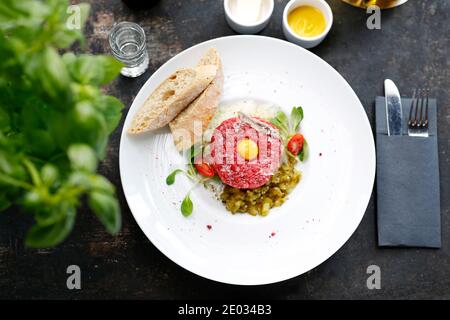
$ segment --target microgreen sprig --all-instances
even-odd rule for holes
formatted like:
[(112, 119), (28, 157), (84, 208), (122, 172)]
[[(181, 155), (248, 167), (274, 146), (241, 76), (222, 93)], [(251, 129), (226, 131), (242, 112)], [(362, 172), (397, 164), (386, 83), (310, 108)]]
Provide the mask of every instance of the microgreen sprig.
[[(297, 106), (292, 108), (289, 118), (283, 111), (278, 111), (274, 118), (270, 119), (270, 122), (276, 126), (280, 131), (280, 135), (282, 139), (284, 146), (286, 147), (289, 141), (293, 136), (297, 134), (300, 129), (300, 126), (304, 116), (303, 110), (301, 106)], [(308, 145), (305, 139), (304, 142), (303, 147), (298, 156), (299, 160), (303, 162), (307, 160), (308, 156)], [(290, 156), (294, 156), (288, 150), (287, 153)]]
[(166, 185), (172, 185), (175, 181), (175, 177), (179, 174), (183, 174), (195, 183), (193, 185), (187, 193), (181, 204), (180, 210), (183, 216), (187, 217), (191, 215), (193, 211), (194, 206), (192, 201), (190, 197), (191, 192), (197, 185), (205, 183), (212, 178), (208, 177), (203, 177), (199, 175), (197, 170), (194, 165), (196, 158), (201, 154), (202, 154), (204, 149), (202, 145), (198, 144), (194, 144), (187, 152), (187, 170), (176, 169), (169, 174), (166, 179)]

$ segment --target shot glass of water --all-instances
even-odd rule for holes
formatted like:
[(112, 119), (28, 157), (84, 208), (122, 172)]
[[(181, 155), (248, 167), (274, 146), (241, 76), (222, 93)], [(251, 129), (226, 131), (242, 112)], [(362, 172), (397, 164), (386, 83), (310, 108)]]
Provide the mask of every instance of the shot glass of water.
[(119, 61), (123, 62), (125, 66), (121, 69), (121, 74), (128, 77), (136, 77), (142, 74), (148, 68), (149, 60), (148, 53), (146, 47), (146, 39), (144, 30), (137, 24), (130, 22), (121, 22), (114, 25), (109, 34), (109, 42), (112, 53)]

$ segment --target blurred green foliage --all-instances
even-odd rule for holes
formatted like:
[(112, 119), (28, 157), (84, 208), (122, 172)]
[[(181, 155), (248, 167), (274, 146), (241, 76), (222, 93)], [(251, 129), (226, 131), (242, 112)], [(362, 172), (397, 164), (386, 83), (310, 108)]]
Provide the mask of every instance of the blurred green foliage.
[[(121, 222), (120, 210), (113, 185), (104, 177), (95, 173), (98, 163), (104, 156), (109, 135), (117, 126), (121, 117), (122, 104), (118, 99), (104, 94), (99, 87), (116, 78), (123, 65), (111, 57), (100, 55), (74, 54), (68, 50), (75, 41), (83, 42), (83, 28), (89, 9), (88, 4), (80, 4), (71, 11), (67, 0), (1, 0), (0, 5), (0, 211), (16, 204), (34, 215), (35, 224), (26, 235), (26, 245), (33, 247), (50, 247), (61, 243), (71, 232), (82, 196), (86, 196), (89, 206), (110, 233), (115, 234), (120, 230)], [(70, 28), (67, 22), (74, 13), (79, 15), (80, 28)]]

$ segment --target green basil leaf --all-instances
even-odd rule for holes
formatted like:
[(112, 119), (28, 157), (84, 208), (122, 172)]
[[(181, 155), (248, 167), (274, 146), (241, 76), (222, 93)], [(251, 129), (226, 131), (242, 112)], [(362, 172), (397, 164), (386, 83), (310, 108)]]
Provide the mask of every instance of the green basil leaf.
[(74, 144), (69, 147), (68, 152), (68, 157), (70, 161), (73, 168), (77, 170), (84, 170), (89, 172), (93, 172), (96, 170), (98, 161), (95, 153), (92, 148), (88, 145), (84, 144)]
[(120, 208), (117, 200), (112, 195), (97, 191), (89, 192), (88, 203), (90, 207), (105, 227), (109, 233), (113, 234), (113, 235), (118, 233), (121, 227), (121, 221)]
[(302, 107), (293, 107), (290, 117), (292, 129), (296, 132), (299, 130), (300, 124), (303, 119), (303, 111)]
[(99, 158), (103, 157), (105, 148), (107, 143), (108, 130), (105, 118), (103, 116), (93, 105), (86, 101), (78, 102), (71, 114), (73, 116), (71, 121), (75, 124), (76, 131), (71, 133), (70, 137), (72, 141), (81, 142), (91, 145), (95, 150)]
[(73, 44), (76, 40), (82, 40), (83, 36), (80, 30), (73, 29), (69, 29), (65, 28), (65, 29), (58, 30), (58, 32), (54, 33), (53, 37), (53, 41), (54, 45), (58, 48), (66, 48)]
[(71, 174), (67, 180), (67, 185), (73, 187), (84, 190), (85, 192), (96, 191), (107, 194), (114, 195), (115, 193), (115, 188), (113, 184), (109, 180), (102, 176), (97, 174), (92, 174), (85, 171), (76, 171)]
[(193, 210), (193, 204), (190, 198), (189, 194), (188, 193), (182, 202), (181, 207), (181, 212), (183, 215), (183, 216), (187, 217), (191, 215)]
[(86, 84), (97, 83), (100, 76), (99, 74), (101, 71), (96, 61), (95, 56), (91, 55), (79, 55), (74, 59), (72, 58), (70, 59), (69, 70), (74, 80), (82, 84)]
[(98, 64), (99, 62), (101, 69), (102, 67), (102, 76), (100, 79), (99, 85), (103, 85), (109, 83), (119, 75), (121, 70), (124, 66), (124, 64), (113, 57), (112, 56), (108, 56), (102, 55), (104, 56), (97, 56)]
[(90, 175), (88, 172), (84, 171), (73, 171), (69, 176), (66, 183), (69, 186), (74, 187), (85, 190), (91, 190), (91, 184)]
[(54, 165), (49, 163), (44, 165), (41, 169), (41, 178), (43, 182), (46, 186), (51, 186), (55, 183), (58, 178), (58, 168)]
[(174, 184), (176, 175), (179, 173), (183, 172), (183, 170), (179, 169), (177, 169), (172, 172), (172, 173), (168, 175), (166, 179), (166, 183), (167, 185), (171, 185)]
[(20, 26), (25, 26), (29, 28), (33, 25), (42, 22), (49, 13), (49, 9), (48, 6), (40, 1), (28, 0), (23, 0), (19, 1), (15, 0), (2, 0), (0, 3), (0, 29), (6, 29), (15, 27)]
[(74, 196), (72, 199), (67, 198), (53, 205), (50, 205), (46, 203), (42, 205), (33, 208), (34, 214), (35, 219), (38, 225), (43, 226), (47, 226), (55, 224), (64, 219), (66, 214), (72, 210), (74, 215), (76, 214), (75, 209), (73, 203), (77, 202), (76, 201)]
[(33, 190), (27, 191), (23, 197), (22, 202), (23, 206), (28, 209), (32, 209), (39, 206), (43, 205), (44, 201), (41, 194), (38, 190), (34, 189)]
[(66, 66), (69, 70), (70, 72), (70, 68), (77, 60), (77, 56), (72, 52), (67, 52), (62, 55), (62, 59)]
[(124, 107), (123, 103), (115, 97), (103, 95), (97, 101), (96, 105), (101, 112), (102, 112), (107, 124), (107, 129), (110, 134), (115, 129), (119, 123), (122, 116), (121, 112)]
[(49, 113), (47, 127), (48, 125), (48, 130), (51, 136), (55, 141), (57, 146), (62, 150), (66, 150), (71, 143), (78, 142), (75, 138), (76, 130), (75, 132), (74, 113), (72, 109), (69, 113), (57, 110), (53, 110)]
[(16, 163), (15, 159), (14, 159), (7, 154), (6, 152), (0, 151), (0, 172), (7, 173), (5, 174), (11, 175), (13, 171), (13, 168)]
[(47, 47), (42, 56), (42, 60), (34, 70), (38, 82), (37, 85), (43, 88), (46, 95), (60, 103), (67, 101), (69, 93), (68, 87), (70, 82), (70, 78), (65, 65), (61, 57), (55, 49), (50, 47)]
[(4, 130), (9, 128), (10, 124), (10, 117), (8, 112), (2, 108), (0, 108), (0, 128), (2, 128)]
[(115, 193), (115, 187), (109, 180), (102, 176), (97, 174), (96, 174), (89, 176), (89, 185), (92, 190), (98, 191), (112, 195), (116, 194)]
[(76, 212), (74, 206), (67, 206), (64, 213), (64, 217), (57, 222), (53, 224), (47, 225), (42, 225), (36, 224), (28, 231), (25, 242), (27, 246), (35, 248), (43, 248), (55, 246), (61, 243), (68, 235), (72, 229), (74, 224)]
[(18, 179), (25, 179), (28, 175), (24, 167), (20, 164), (21, 158), (11, 150), (12, 154), (9, 154), (0, 150), (0, 172), (5, 173), (5, 174)]
[(27, 151), (32, 155), (41, 158), (49, 158), (55, 152), (56, 148), (55, 141), (52, 136), (47, 130), (41, 129), (37, 129), (30, 127), (24, 128), (25, 136), (28, 142), (27, 145)]
[(103, 85), (108, 83), (118, 75), (123, 67), (122, 63), (110, 56), (97, 56), (84, 54), (86, 55), (79, 55), (76, 60), (72, 60), (69, 65), (69, 69), (73, 78), (78, 82), (82, 84)]
[(300, 161), (306, 161), (309, 155), (309, 147), (307, 141), (305, 140), (301, 151), (298, 156)]
[(80, 101), (75, 106), (74, 113), (74, 117), (78, 124), (79, 124), (85, 129), (89, 129), (93, 131), (95, 130), (100, 121), (100, 115), (99, 113), (90, 102), (86, 101)]

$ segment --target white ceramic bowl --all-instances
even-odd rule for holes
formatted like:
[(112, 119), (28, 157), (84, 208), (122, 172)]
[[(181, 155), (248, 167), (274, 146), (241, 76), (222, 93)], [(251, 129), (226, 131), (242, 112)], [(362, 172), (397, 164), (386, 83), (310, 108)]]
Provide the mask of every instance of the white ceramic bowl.
[[(305, 48), (312, 48), (316, 46), (321, 43), (328, 33), (333, 23), (333, 16), (332, 11), (329, 5), (323, 0), (291, 0), (286, 6), (283, 13), (283, 22), (282, 20), (284, 34), (287, 40), (291, 42), (301, 46)], [(288, 16), (291, 11), (298, 7), (303, 5), (307, 5), (315, 7), (319, 9), (324, 14), (326, 22), (326, 27), (324, 32), (314, 37), (303, 37), (293, 32), (288, 23)]]
[(255, 22), (250, 24), (242, 22), (236, 19), (232, 12), (231, 7), (231, 2), (236, 0), (224, 0), (224, 7), (226, 19), (227, 22), (232, 29), (238, 33), (243, 34), (255, 34), (259, 32), (266, 27), (272, 15), (274, 8), (274, 0), (263, 0), (263, 10), (262, 15), (259, 20)]

